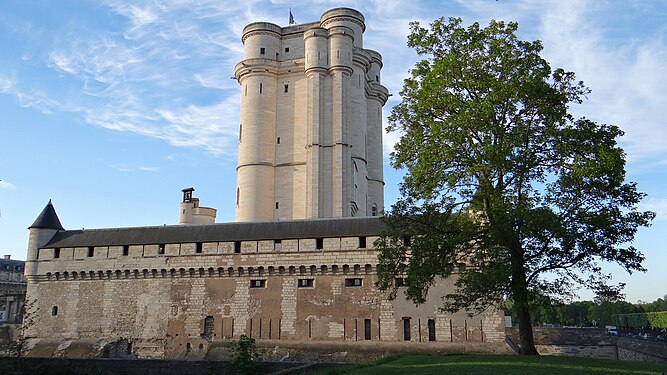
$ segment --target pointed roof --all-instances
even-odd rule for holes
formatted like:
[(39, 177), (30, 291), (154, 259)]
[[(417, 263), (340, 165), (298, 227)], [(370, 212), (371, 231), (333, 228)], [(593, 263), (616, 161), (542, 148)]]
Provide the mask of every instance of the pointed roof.
[(36, 228), (64, 230), (62, 225), (50, 200), (38, 217), (34, 222), (28, 229)]

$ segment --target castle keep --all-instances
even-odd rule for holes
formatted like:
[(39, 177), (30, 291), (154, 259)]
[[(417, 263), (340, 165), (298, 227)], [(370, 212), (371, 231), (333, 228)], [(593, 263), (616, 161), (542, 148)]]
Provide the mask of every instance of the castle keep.
[(362, 216), (376, 216), (383, 210), (382, 107), (388, 99), (388, 90), (380, 84), (381, 55), (363, 47), (364, 17), (356, 10), (340, 8), (325, 12), (317, 22), (282, 28), (270, 23), (254, 23), (246, 26), (243, 33), (244, 59), (235, 67), (235, 76), (241, 86), (241, 107), (237, 177), (236, 221), (250, 221)]
[(59, 355), (74, 347), (100, 348), (108, 356), (130, 355), (142, 358), (172, 358), (203, 355), (215, 344), (245, 334), (276, 347), (290, 342), (309, 341), (315, 349), (319, 343), (368, 341), (397, 342), (430, 342), (433, 346), (472, 342), (498, 345), (504, 341), (503, 312), (492, 309), (472, 317), (462, 311), (453, 315), (440, 312), (441, 296), (453, 287), (454, 279), (439, 280), (425, 304), (418, 306), (399, 298), (393, 301), (375, 287), (379, 251), (372, 246), (384, 225), (378, 216), (383, 210), (381, 110), (389, 94), (380, 83), (381, 55), (363, 48), (364, 17), (353, 9), (341, 8), (326, 11), (319, 22), (283, 27), (267, 23), (253, 23), (244, 28), (245, 59), (234, 68), (241, 90), (241, 117), (237, 174), (236, 223), (215, 224), (215, 209), (200, 206), (192, 188), (184, 189), (178, 224), (173, 226), (64, 230), (51, 201), (30, 227), (26, 276), (36, 322), (30, 329), (31, 344), (39, 355)]

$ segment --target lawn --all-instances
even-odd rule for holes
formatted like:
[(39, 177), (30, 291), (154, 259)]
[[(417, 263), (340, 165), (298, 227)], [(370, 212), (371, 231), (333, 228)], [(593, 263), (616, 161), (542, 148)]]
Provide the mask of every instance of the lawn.
[(664, 375), (667, 371), (667, 363), (635, 362), (576, 357), (540, 356), (513, 356), (464, 354), (460, 355), (431, 356), (427, 355), (402, 355), (389, 357), (373, 362), (366, 363), (344, 368), (335, 368), (318, 372), (319, 375), (347, 374), (379, 374), (383, 375), (400, 374), (417, 374), (421, 375), (436, 374), (447, 374), (494, 375), (498, 374), (509, 375), (529, 374), (546, 375), (591, 374), (653, 374)]

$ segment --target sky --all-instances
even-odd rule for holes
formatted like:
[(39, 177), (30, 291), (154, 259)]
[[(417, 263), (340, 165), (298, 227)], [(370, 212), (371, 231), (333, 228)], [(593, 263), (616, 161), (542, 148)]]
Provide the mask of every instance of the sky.
[[(584, 104), (571, 107), (572, 113), (599, 122), (619, 125), (626, 133), (619, 141), (627, 154), (627, 179), (648, 195), (639, 208), (658, 213), (652, 227), (639, 230), (634, 245), (645, 253), (647, 273), (625, 274), (619, 266), (606, 266), (617, 282), (625, 282), (627, 301), (652, 301), (667, 294), (667, 255), (664, 250), (667, 239), (667, 103), (667, 0), (498, 0), (402, 1), (398, 0), (284, 1), (157, 0), (135, 1), (107, 0), (2, 0), (0, 4), (0, 253), (25, 260), (30, 225), (51, 199), (65, 229), (120, 227), (177, 224), (181, 189), (192, 186), (202, 205), (218, 209), (217, 222), (234, 221), (236, 165), (240, 94), (238, 83), (233, 79), (234, 65), (243, 58), (242, 28), (250, 22), (265, 21), (287, 27), (290, 7), (297, 23), (316, 22), (327, 9), (347, 6), (361, 11), (366, 19), (365, 46), (383, 54), (382, 83), (393, 93), (383, 110), (384, 119), (399, 101), (402, 82), (419, 57), (405, 45), (410, 21), (419, 21), (425, 26), (438, 17), (461, 17), (466, 25), (475, 22), (485, 25), (492, 19), (519, 22), (518, 37), (527, 40), (541, 39), (544, 45), (543, 57), (553, 66), (575, 72), (592, 90)], [(402, 173), (391, 168), (388, 155), (399, 136), (385, 133), (385, 204), (388, 208), (399, 197), (398, 186)]]

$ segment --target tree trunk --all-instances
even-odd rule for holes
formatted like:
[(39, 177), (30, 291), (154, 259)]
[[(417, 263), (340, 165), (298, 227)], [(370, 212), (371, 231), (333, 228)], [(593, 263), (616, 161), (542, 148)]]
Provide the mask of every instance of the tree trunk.
[(512, 283), (511, 287), (512, 293), (512, 297), (517, 313), (519, 332), (520, 355), (539, 355), (535, 347), (534, 342), (532, 327), (528, 302), (528, 295), (526, 278), (523, 259), (523, 253), (520, 247), (515, 246), (511, 250), (511, 261)]

